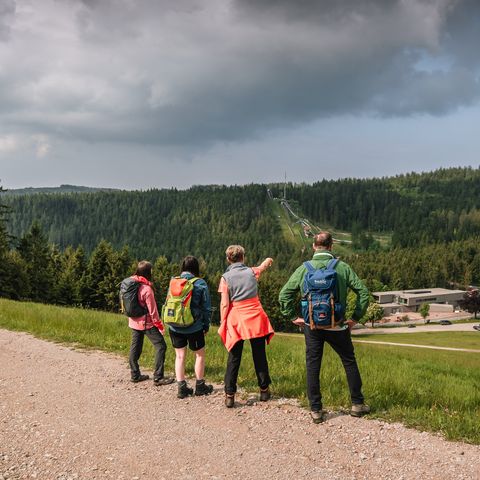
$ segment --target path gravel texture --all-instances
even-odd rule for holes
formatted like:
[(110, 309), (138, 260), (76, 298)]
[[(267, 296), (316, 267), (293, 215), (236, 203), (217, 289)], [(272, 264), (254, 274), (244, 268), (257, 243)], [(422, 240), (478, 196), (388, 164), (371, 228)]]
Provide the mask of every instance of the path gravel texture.
[(211, 396), (177, 400), (175, 385), (155, 387), (151, 381), (131, 385), (125, 359), (104, 353), (80, 351), (36, 339), (26, 334), (0, 330), (0, 479), (35, 479), (56, 480), (79, 479), (250, 479), (396, 479), (480, 479), (480, 447), (446, 441), (439, 436), (408, 429), (401, 425), (334, 414), (324, 424), (314, 425), (310, 420), (308, 412), (285, 399), (262, 403), (240, 399), (233, 410), (224, 408), (222, 390), (219, 385)]

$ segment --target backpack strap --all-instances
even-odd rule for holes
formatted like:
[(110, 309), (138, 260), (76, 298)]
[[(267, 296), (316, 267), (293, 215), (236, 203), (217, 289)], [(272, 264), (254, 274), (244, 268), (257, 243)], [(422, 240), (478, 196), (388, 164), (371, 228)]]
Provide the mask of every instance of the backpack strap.
[(335, 269), (336, 266), (339, 260), (338, 258), (332, 258), (328, 263), (326, 267), (328, 269)]
[(308, 262), (304, 262), (304, 264), (303, 264), (306, 268), (308, 272), (314, 272), (316, 270), (313, 266), (310, 261), (306, 261)]

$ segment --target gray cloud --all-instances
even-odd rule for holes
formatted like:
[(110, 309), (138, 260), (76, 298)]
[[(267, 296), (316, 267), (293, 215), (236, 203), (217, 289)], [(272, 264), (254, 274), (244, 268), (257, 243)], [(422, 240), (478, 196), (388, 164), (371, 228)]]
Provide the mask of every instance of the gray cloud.
[[(273, 128), (299, 126), (315, 120), (343, 114), (385, 116), (407, 116), (417, 114), (443, 115), (460, 107), (478, 102), (480, 94), (478, 46), (480, 5), (474, 1), (438, 0), (360, 0), (294, 1), (238, 0), (233, 2), (189, 0), (136, 2), (128, 0), (70, 0), (66, 2), (19, 0), (14, 24), (11, 19), (16, 3), (7, 1), (11, 8), (0, 10), (0, 39), (9, 38), (8, 49), (0, 50), (0, 92), (0, 126), (28, 133), (94, 141), (135, 142), (168, 145), (196, 145), (248, 139), (261, 136)], [(437, 63), (448, 65), (437, 69)]]
[(8, 41), (10, 36), (11, 24), (13, 20), (15, 13), (16, 5), (14, 0), (3, 0), (0, 4), (0, 42), (3, 41), (3, 42)]

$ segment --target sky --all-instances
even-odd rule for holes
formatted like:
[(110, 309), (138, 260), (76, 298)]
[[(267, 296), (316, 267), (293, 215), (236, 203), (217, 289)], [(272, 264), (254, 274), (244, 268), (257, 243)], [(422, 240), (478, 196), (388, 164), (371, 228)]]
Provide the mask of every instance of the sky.
[(0, 185), (6, 188), (68, 184), (131, 189), (186, 187), (201, 184), (239, 184), (283, 181), (285, 172), (289, 181), (310, 183), (326, 178), (389, 176), (412, 171), (429, 171), (440, 167), (480, 165), (480, 0), (5, 0), (0, 0)]

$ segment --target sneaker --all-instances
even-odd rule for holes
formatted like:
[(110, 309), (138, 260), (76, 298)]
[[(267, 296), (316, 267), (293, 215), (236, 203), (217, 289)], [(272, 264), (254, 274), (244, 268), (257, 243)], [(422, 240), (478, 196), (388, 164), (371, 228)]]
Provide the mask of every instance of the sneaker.
[(155, 379), (154, 381), (154, 385), (157, 386), (163, 386), (171, 384), (175, 381), (175, 379), (171, 377), (161, 377), (163, 378)]
[(188, 386), (185, 380), (180, 382), (178, 382), (178, 389), (177, 398), (182, 399), (187, 397), (193, 395), (193, 389), (189, 387)]
[(130, 382), (137, 383), (148, 380), (149, 379), (149, 375), (143, 374), (138, 375), (140, 376), (132, 377)]
[(327, 412), (323, 410), (318, 410), (320, 411), (311, 411), (310, 414), (313, 421), (313, 423), (318, 424), (324, 422), (326, 419)]
[(199, 381), (196, 382), (195, 395), (198, 396), (208, 395), (212, 393), (213, 391), (213, 385), (207, 384), (206, 384), (204, 380)]
[(358, 417), (360, 417), (366, 414), (370, 413), (370, 408), (368, 405), (364, 404), (353, 404), (350, 411), (351, 416)]
[(226, 394), (225, 397), (225, 406), (228, 408), (232, 408), (234, 407), (235, 399), (235, 395), (233, 394)]
[(261, 389), (260, 392), (260, 401), (264, 401), (263, 402), (267, 401), (271, 398), (271, 394), (269, 389), (268, 387), (265, 389)]

